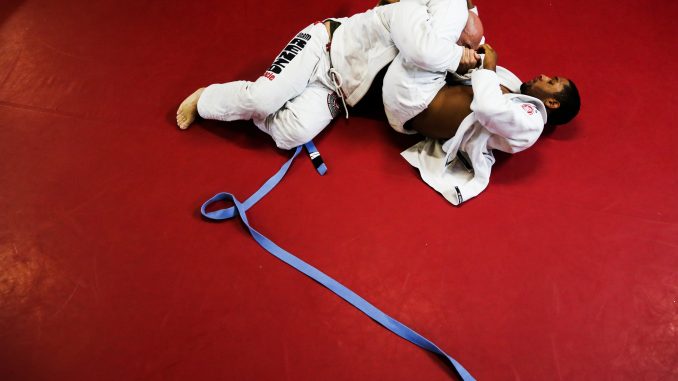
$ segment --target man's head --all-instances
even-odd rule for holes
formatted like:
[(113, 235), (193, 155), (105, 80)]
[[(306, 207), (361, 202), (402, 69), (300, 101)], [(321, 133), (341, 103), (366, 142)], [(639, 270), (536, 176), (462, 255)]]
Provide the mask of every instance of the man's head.
[(458, 45), (464, 46), (468, 48), (473, 50), (477, 50), (481, 43), (482, 38), (484, 34), (484, 31), (482, 23), (479, 17), (473, 12), (468, 12), (468, 18), (465, 27), (462, 32), (457, 42)]
[(580, 109), (580, 97), (576, 86), (571, 80), (561, 77), (550, 77), (543, 75), (539, 75), (533, 79), (522, 84), (520, 89), (522, 94), (528, 95), (540, 99), (546, 107), (548, 115), (548, 123), (552, 125), (559, 125), (567, 123), (575, 117)]

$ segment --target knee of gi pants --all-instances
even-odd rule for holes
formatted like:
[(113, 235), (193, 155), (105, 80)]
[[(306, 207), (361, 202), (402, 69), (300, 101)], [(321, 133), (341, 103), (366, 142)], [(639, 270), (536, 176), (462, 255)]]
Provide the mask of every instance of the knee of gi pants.
[(284, 149), (291, 149), (312, 140), (331, 122), (334, 116), (330, 107), (334, 105), (334, 101), (328, 104), (328, 99), (332, 100), (333, 91), (323, 87), (309, 87), (302, 94), (285, 104), (283, 108), (267, 118), (260, 127), (272, 137), (279, 148)]
[(286, 108), (267, 118), (266, 123), (271, 136), (275, 142), (277, 147), (286, 150), (292, 149), (313, 139), (319, 131), (316, 132), (312, 129), (307, 128), (295, 114)]

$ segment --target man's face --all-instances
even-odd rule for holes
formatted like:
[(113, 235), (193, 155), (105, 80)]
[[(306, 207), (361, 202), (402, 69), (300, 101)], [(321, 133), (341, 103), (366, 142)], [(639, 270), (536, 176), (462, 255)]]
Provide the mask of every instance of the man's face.
[(542, 74), (529, 81), (526, 82), (521, 85), (521, 93), (535, 97), (542, 100), (542, 101), (547, 98), (552, 97), (556, 94), (560, 93), (564, 88), (564, 87), (569, 85), (569, 80), (562, 77), (549, 77)]

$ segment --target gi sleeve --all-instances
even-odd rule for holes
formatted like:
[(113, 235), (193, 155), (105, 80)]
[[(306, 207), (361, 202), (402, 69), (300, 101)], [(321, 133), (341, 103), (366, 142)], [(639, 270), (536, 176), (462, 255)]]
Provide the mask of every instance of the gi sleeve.
[(422, 6), (420, 1), (405, 1), (394, 7), (390, 22), (390, 33), (395, 45), (407, 61), (425, 70), (439, 72), (449, 71), (454, 72), (459, 65), (464, 49), (456, 44), (468, 18), (468, 11), (463, 0), (429, 0), (426, 7)]
[(499, 78), (494, 71), (483, 69), (473, 72), (471, 79), (474, 96), (471, 106), (477, 121), (481, 123), (488, 131), (505, 139), (506, 144), (498, 144), (502, 150), (511, 153), (519, 152), (530, 147), (539, 137), (543, 129), (545, 120), (541, 113), (534, 104), (526, 102), (514, 102), (508, 96), (504, 96), (500, 88)]

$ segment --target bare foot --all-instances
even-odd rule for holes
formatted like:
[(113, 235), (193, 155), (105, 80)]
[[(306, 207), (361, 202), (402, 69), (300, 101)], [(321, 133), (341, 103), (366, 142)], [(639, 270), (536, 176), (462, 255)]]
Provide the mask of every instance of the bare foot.
[(180, 129), (187, 129), (192, 123), (195, 119), (198, 113), (197, 110), (197, 104), (198, 100), (204, 89), (205, 88), (200, 88), (186, 98), (180, 105), (177, 111), (176, 118), (177, 124)]

